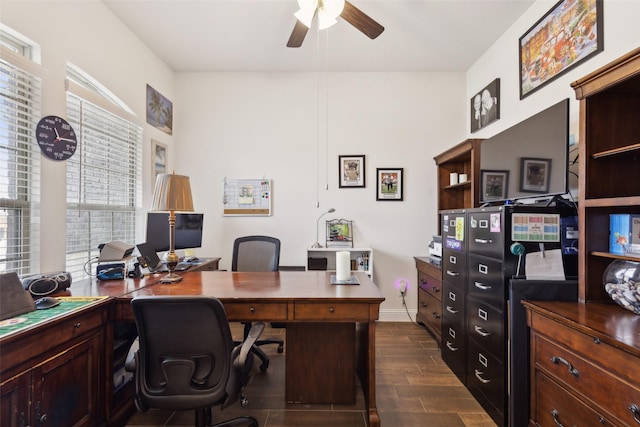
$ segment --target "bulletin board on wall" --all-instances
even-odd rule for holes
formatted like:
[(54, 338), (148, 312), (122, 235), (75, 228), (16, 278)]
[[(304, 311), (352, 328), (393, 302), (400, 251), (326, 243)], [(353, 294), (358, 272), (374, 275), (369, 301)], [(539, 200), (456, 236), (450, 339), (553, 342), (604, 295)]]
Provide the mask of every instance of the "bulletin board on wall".
[(262, 178), (263, 179), (225, 179), (223, 193), (223, 216), (270, 216), (272, 203), (271, 180)]

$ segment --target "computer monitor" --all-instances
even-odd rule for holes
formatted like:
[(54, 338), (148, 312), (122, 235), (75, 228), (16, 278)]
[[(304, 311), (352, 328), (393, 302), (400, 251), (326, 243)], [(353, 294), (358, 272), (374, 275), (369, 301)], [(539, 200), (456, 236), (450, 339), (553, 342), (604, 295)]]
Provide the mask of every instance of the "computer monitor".
[[(203, 214), (199, 213), (176, 213), (175, 234), (175, 250), (182, 249), (198, 248), (202, 246), (203, 224)], [(147, 216), (146, 243), (150, 244), (157, 252), (167, 251), (170, 249), (169, 236), (169, 224), (168, 220), (169, 216), (169, 212), (148, 212)]]

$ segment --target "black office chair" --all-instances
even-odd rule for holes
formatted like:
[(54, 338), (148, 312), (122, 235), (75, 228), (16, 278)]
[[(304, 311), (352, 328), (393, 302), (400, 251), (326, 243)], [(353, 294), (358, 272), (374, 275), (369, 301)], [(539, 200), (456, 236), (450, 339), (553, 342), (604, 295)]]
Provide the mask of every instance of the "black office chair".
[[(250, 351), (255, 341), (265, 328), (263, 323), (255, 323), (242, 346), (235, 346), (223, 305), (217, 298), (202, 296), (147, 296), (134, 298), (132, 305), (139, 337), (130, 350), (125, 366), (127, 370), (135, 372), (135, 404), (140, 411), (155, 408), (169, 410), (195, 410), (195, 426), (209, 426), (211, 422), (211, 407), (220, 405), (223, 409), (240, 399), (242, 407), (248, 402), (241, 394), (247, 382), (253, 361), (253, 356)], [(218, 427), (243, 426), (258, 427), (256, 418), (245, 416), (214, 425)]]
[[(280, 240), (273, 237), (256, 235), (237, 238), (234, 242), (232, 258), (232, 271), (251, 272), (278, 271), (279, 266), (280, 248)], [(258, 347), (267, 344), (278, 344), (278, 353), (282, 353), (284, 348), (284, 341), (281, 339), (272, 339), (258, 340), (252, 348), (252, 352), (256, 354), (262, 361), (260, 368), (264, 373), (269, 365), (269, 357)], [(251, 327), (251, 323), (243, 323), (245, 339)], [(275, 326), (282, 327), (282, 325), (273, 325)]]

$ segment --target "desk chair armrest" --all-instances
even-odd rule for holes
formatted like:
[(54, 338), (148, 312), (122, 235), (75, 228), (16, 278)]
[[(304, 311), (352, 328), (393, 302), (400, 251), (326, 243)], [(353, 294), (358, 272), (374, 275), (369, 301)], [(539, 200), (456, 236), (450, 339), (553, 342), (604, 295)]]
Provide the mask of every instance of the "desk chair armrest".
[(266, 325), (262, 322), (255, 322), (252, 326), (247, 336), (243, 342), (241, 347), (239, 356), (234, 360), (234, 368), (240, 369), (245, 366), (247, 357), (252, 347), (256, 341), (260, 337)]
[(135, 372), (136, 368), (136, 355), (139, 349), (139, 338), (136, 338), (132, 344), (125, 360), (125, 370), (129, 372)]

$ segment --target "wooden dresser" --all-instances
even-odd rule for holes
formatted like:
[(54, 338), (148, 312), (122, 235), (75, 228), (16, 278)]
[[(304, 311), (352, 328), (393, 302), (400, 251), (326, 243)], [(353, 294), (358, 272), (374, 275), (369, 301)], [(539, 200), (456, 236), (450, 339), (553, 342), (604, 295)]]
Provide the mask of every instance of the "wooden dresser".
[(530, 329), (531, 356), (530, 425), (548, 426), (599, 425), (640, 426), (640, 316), (613, 303), (602, 286), (602, 276), (607, 266), (616, 259), (638, 259), (609, 252), (609, 215), (613, 213), (640, 214), (640, 60), (640, 47), (571, 84), (580, 103), (579, 182), (579, 274), (578, 303), (544, 302), (525, 302)]
[(531, 425), (548, 426), (636, 426), (640, 424), (640, 326), (640, 316), (606, 303), (581, 304), (561, 302), (524, 302), (528, 312), (528, 324), (531, 329)]
[(435, 265), (430, 262), (428, 257), (414, 257), (418, 274), (418, 311), (416, 317), (417, 323), (422, 324), (432, 335), (440, 347), (442, 334), (442, 304), (441, 300), (442, 288), (442, 272), (440, 266)]

